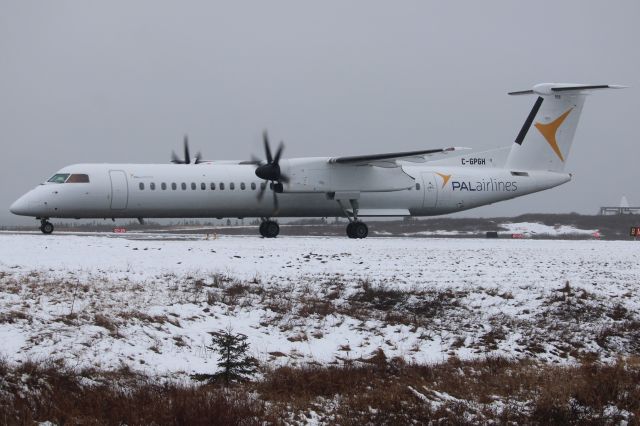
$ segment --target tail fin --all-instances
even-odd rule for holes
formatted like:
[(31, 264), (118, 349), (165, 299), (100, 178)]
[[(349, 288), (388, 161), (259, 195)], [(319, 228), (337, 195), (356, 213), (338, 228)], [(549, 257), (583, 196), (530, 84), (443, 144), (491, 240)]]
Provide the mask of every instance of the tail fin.
[[(626, 86), (545, 83), (536, 85), (530, 90), (510, 92), (509, 95), (520, 95), (537, 94), (538, 98), (515, 140), (506, 162), (506, 168), (522, 170), (545, 170), (559, 172), (563, 170), (568, 157), (585, 99), (592, 90), (622, 88)], [(535, 129), (530, 129), (532, 123)]]

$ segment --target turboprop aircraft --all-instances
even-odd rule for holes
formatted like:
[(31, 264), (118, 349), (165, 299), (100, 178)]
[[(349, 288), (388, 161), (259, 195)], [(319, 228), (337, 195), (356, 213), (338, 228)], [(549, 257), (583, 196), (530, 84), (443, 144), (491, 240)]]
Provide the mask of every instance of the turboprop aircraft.
[(537, 95), (535, 102), (511, 147), (468, 154), (460, 153), (465, 148), (453, 147), (404, 152), (335, 157), (282, 158), (283, 144), (272, 154), (267, 134), (263, 134), (265, 159), (245, 161), (204, 161), (199, 153), (192, 161), (185, 136), (184, 159), (173, 156), (172, 164), (77, 164), (65, 167), (12, 204), (9, 210), (18, 215), (33, 216), (41, 222), (40, 230), (47, 235), (54, 231), (50, 218), (136, 218), (142, 223), (145, 218), (193, 218), (258, 217), (263, 219), (258, 229), (263, 237), (272, 238), (279, 234), (278, 217), (314, 217), (345, 216), (348, 220), (346, 231), (349, 238), (366, 238), (369, 229), (362, 218), (371, 217), (434, 216), (465, 210), (552, 188), (571, 180), (571, 175), (564, 170), (586, 95), (595, 90), (621, 88), (625, 86), (543, 83), (525, 91), (510, 92), (509, 95)]

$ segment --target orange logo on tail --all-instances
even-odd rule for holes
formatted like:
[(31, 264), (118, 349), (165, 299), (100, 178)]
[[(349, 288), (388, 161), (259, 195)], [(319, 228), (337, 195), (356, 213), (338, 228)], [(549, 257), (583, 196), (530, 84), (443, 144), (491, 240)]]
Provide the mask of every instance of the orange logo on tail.
[(436, 172), (436, 174), (440, 176), (443, 180), (442, 188), (444, 188), (450, 179), (452, 175), (447, 175), (440, 173)]
[(572, 110), (572, 107), (552, 122), (546, 124), (538, 123), (540, 122), (535, 123), (535, 127), (539, 130), (561, 161), (565, 161), (556, 140), (556, 134), (558, 129)]

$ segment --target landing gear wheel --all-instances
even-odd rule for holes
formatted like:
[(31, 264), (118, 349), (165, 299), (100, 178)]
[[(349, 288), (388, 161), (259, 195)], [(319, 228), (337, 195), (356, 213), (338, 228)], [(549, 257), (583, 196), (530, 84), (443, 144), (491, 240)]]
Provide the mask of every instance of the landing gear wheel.
[(368, 229), (367, 225), (363, 222), (355, 222), (353, 228), (353, 232), (356, 238), (362, 239), (367, 237), (368, 233)]
[(41, 224), (40, 229), (42, 233), (46, 234), (50, 234), (54, 231), (54, 227), (51, 223), (47, 221), (43, 221)]
[(277, 222), (273, 221), (265, 221), (260, 224), (259, 232), (262, 236), (266, 238), (276, 238), (279, 234), (279, 226)]
[(354, 233), (354, 226), (352, 226), (356, 223), (352, 222), (349, 222), (347, 225), (346, 230), (347, 236), (352, 239), (356, 237)]
[(367, 225), (363, 222), (358, 221), (356, 222), (350, 222), (347, 226), (347, 234), (349, 238), (353, 238), (362, 239), (367, 237), (368, 233), (368, 229)]

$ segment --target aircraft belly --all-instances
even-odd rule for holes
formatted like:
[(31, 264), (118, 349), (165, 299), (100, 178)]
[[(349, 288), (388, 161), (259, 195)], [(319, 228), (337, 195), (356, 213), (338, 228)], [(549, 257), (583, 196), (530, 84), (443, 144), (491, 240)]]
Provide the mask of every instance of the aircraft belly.
[[(334, 200), (329, 199), (325, 193), (278, 193), (279, 209), (278, 213), (274, 215), (274, 206), (272, 193), (266, 192), (263, 198), (259, 203), (253, 193), (248, 193), (249, 197), (230, 196), (224, 197), (210, 197), (209, 199), (175, 200), (169, 206), (166, 202), (158, 203), (145, 203), (141, 201), (127, 209), (128, 217), (269, 217), (273, 216), (290, 217), (308, 217), (343, 216), (343, 211), (339, 204)], [(404, 215), (407, 210), (419, 207), (422, 200), (420, 191), (411, 190), (376, 193), (361, 193), (358, 202), (358, 206), (367, 216), (366, 211), (376, 211), (375, 216)]]
[[(403, 216), (408, 214), (410, 209), (419, 206), (422, 200), (420, 191), (414, 190), (403, 190), (390, 192), (370, 192), (360, 193), (357, 201), (358, 209), (363, 212), (363, 216)], [(280, 216), (288, 217), (344, 216), (343, 211), (337, 201), (329, 199), (323, 192), (322, 194), (279, 194), (280, 204)], [(347, 208), (351, 207), (348, 203), (344, 203)]]

